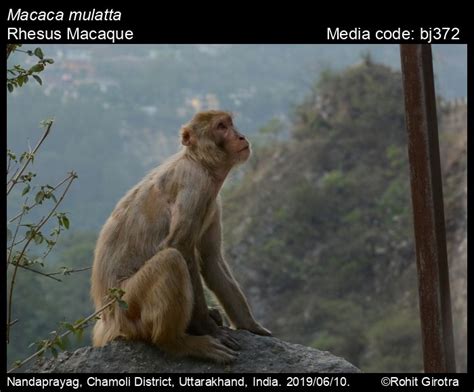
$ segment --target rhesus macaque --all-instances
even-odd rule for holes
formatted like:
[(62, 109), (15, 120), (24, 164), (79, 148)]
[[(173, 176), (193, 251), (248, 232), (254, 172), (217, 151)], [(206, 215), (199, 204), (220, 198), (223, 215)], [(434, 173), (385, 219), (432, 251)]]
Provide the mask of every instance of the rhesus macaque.
[(107, 302), (108, 288), (119, 287), (125, 291), (123, 299), (128, 305), (127, 310), (116, 306), (109, 312), (105, 311), (94, 327), (93, 346), (101, 346), (118, 337), (148, 341), (171, 353), (208, 359), (224, 363), (234, 359), (240, 346), (222, 325), (220, 315), (208, 309), (204, 296), (201, 274), (207, 286), (217, 297), (234, 327), (262, 335), (272, 334), (255, 320), (246, 299), (223, 257), (219, 190), (232, 167), (247, 160), (250, 155), (250, 145), (246, 138), (236, 130), (229, 113), (215, 110), (197, 113), (181, 130), (182, 150), (163, 164), (152, 171), (120, 200), (103, 227), (97, 242), (93, 267), (91, 294), (97, 310)]

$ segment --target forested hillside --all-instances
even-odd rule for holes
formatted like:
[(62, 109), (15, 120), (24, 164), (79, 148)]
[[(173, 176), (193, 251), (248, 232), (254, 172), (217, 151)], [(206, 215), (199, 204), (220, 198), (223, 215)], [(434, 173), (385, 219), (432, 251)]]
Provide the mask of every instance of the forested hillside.
[[(422, 366), (408, 165), (404, 121), (401, 76), (399, 72), (368, 60), (341, 73), (325, 73), (310, 95), (294, 110), (290, 141), (255, 151), (254, 165), (236, 187), (227, 190), (224, 218), (230, 258), (252, 299), (257, 314), (276, 335), (288, 340), (329, 350), (348, 359), (366, 371), (420, 371)], [(465, 291), (466, 277), (466, 207), (466, 130), (465, 103), (457, 106), (444, 106), (440, 113), (448, 229), (459, 369), (466, 369), (466, 296)]]

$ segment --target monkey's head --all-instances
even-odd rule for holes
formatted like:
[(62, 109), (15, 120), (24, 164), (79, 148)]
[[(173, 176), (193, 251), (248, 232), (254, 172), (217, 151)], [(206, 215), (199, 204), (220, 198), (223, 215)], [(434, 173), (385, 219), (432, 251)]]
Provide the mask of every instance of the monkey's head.
[(204, 163), (214, 166), (225, 165), (234, 165), (245, 162), (249, 157), (251, 153), (251, 147), (249, 141), (234, 126), (231, 114), (227, 112), (214, 110), (210, 110), (197, 113), (190, 122), (182, 127), (181, 132), (181, 142), (195, 157)]

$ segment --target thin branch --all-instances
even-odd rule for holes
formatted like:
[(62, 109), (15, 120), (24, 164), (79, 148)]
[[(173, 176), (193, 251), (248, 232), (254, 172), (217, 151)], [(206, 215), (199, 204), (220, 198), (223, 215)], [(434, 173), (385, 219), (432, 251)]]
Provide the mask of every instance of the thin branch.
[(48, 276), (63, 274), (67, 274), (79, 272), (86, 271), (92, 269), (92, 267), (83, 267), (85, 268), (73, 269), (62, 271), (55, 272), (53, 273), (49, 273)]
[(92, 267), (87, 267), (76, 269), (71, 269), (63, 271), (58, 271), (50, 273), (45, 273), (27, 266), (22, 265), (18, 265), (20, 268), (36, 273), (54, 280), (60, 282), (62, 282), (62, 280), (58, 278), (54, 277), (54, 275), (67, 275), (72, 273), (81, 272), (92, 269)]
[[(53, 192), (55, 191), (68, 180), (71, 176), (70, 175), (65, 178), (59, 183), (48, 192)], [(18, 219), (22, 212), (20, 212), (14, 217), (10, 219), (8, 223), (11, 223), (17, 219)], [(36, 202), (27, 208), (28, 211), (39, 204)]]
[(28, 238), (24, 237), (22, 239), (15, 243), (11, 245), (11, 249), (12, 248), (26, 241), (27, 239)]
[[(8, 181), (7, 186), (7, 196), (11, 191), (18, 181), (18, 180), (25, 170), (33, 158), (32, 158), (37, 151), (48, 135), (50, 131), (53, 121), (51, 120), (48, 124), (43, 134), (37, 143), (35, 147), (32, 152), (30, 152), (28, 157), (26, 161), (20, 171), (18, 172)], [(10, 184), (9, 188), (8, 184)]]
[[(77, 176), (74, 172), (70, 172), (69, 181), (61, 196), (57, 201), (49, 213), (45, 218), (42, 218), (38, 225), (33, 229), (35, 233), (39, 232), (39, 231), (55, 212), (57, 208), (64, 198), (70, 187), (72, 183)], [(19, 263), (17, 262), (14, 269), (11, 280), (8, 301), (8, 307), (7, 330), (7, 344), (9, 341), (9, 333), (10, 331), (9, 324), (11, 321), (12, 311), (12, 307), (13, 291), (16, 279)], [(23, 247), (17, 260), (21, 260), (34, 236), (35, 235), (30, 235), (30, 237), (26, 243)]]
[(13, 51), (20, 52), (28, 54), (28, 51), (27, 51), (20, 49), (17, 48)]
[[(11, 260), (11, 256), (13, 252), (13, 248), (15, 244), (15, 242), (19, 229), (21, 225), (21, 222), (26, 211), (27, 210), (23, 210), (21, 214), (20, 212), (20, 219), (16, 227), (15, 232), (12, 238), (11, 246), (8, 248), (9, 252), (8, 258), (7, 259), (7, 263), (10, 264)], [(25, 201), (25, 204), (28, 200), (28, 197)]]
[(52, 245), (48, 245), (48, 249), (47, 250), (42, 256), (43, 260), (44, 259), (49, 255), (57, 241), (58, 240), (59, 232), (56, 235), (55, 239), (55, 243)]
[(12, 159), (9, 155), (8, 157), (7, 170), (8, 171), (6, 173), (7, 177), (9, 172)]
[(12, 179), (16, 176), (20, 169), (20, 167), (17, 167), (10, 180), (7, 180), (7, 187), (8, 185)]
[[(74, 325), (72, 329), (74, 330), (79, 328), (85, 324), (86, 324), (92, 319), (98, 315), (118, 300), (115, 298), (111, 300), (98, 310), (80, 322)], [(7, 373), (10, 373), (16, 369), (24, 365), (33, 359), (42, 354), (52, 345), (54, 340), (50, 340), (47, 344), (39, 350), (24, 360), (19, 363), (14, 367), (10, 369)], [(69, 330), (59, 336), (60, 339), (62, 339), (69, 335), (73, 331)]]
[(8, 44), (7, 47), (7, 59), (9, 58), (10, 54), (18, 50), (17, 47), (18, 49), (18, 44)]
[(18, 267), (19, 267), (26, 270), (42, 275), (59, 282), (62, 282), (62, 280), (54, 277), (50, 275), (57, 274), (55, 273), (51, 274), (45, 273), (42, 272), (24, 265), (18, 265)]
[(13, 326), (15, 324), (20, 320), (18, 319), (16, 319), (10, 323), (9, 326)]

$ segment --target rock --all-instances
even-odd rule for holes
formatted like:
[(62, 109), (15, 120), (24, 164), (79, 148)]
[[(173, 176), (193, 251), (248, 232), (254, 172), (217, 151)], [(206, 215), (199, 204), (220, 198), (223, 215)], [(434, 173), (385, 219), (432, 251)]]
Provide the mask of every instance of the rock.
[(157, 348), (146, 343), (117, 340), (101, 348), (84, 347), (72, 352), (63, 352), (55, 359), (48, 359), (33, 366), (26, 372), (83, 373), (106, 373), (110, 372), (123, 373), (187, 373), (226, 372), (230, 373), (267, 372), (312, 372), (321, 373), (360, 372), (360, 370), (342, 358), (335, 356), (328, 352), (282, 341), (273, 337), (263, 337), (242, 330), (231, 332), (233, 336), (240, 342), (241, 348), (239, 356), (234, 363), (227, 365), (222, 365), (190, 358), (174, 358), (165, 354)]

